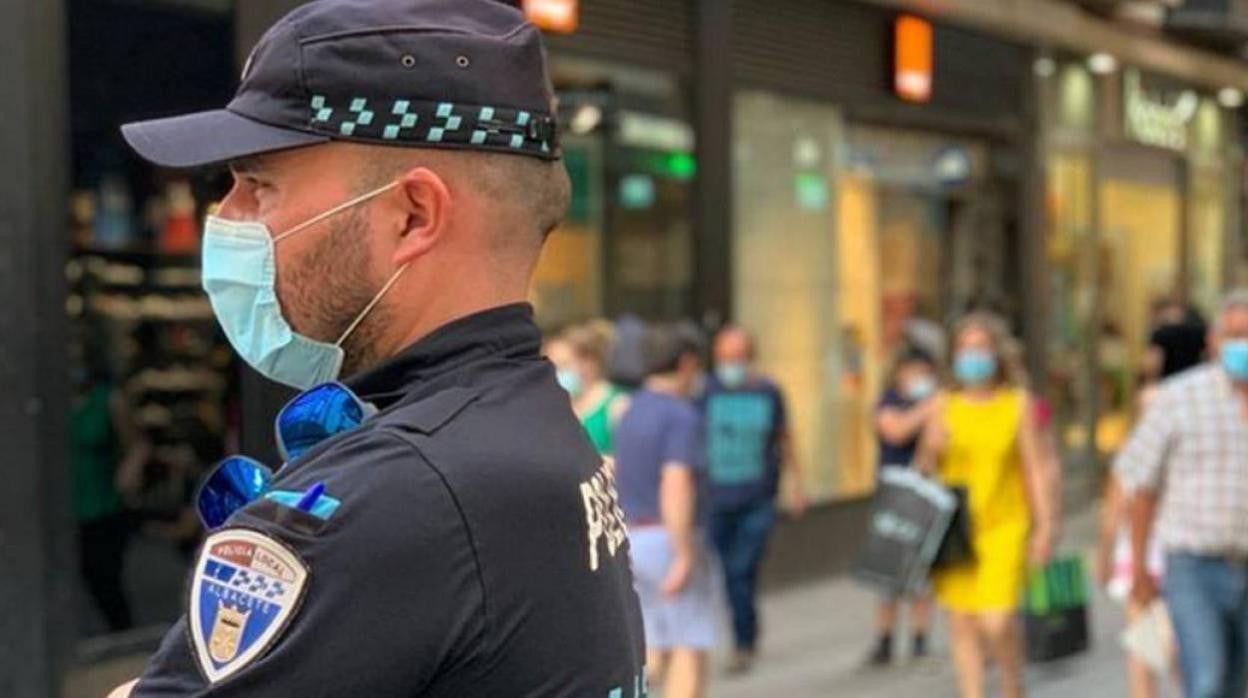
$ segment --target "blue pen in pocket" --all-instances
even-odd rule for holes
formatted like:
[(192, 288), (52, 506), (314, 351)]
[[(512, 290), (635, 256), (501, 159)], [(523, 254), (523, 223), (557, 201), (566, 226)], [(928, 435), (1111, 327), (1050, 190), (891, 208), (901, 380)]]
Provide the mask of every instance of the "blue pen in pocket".
[(325, 490), (325, 485), (323, 481), (318, 481), (311, 486), (303, 495), (297, 503), (295, 508), (305, 512), (312, 512), (316, 504), (323, 494)]

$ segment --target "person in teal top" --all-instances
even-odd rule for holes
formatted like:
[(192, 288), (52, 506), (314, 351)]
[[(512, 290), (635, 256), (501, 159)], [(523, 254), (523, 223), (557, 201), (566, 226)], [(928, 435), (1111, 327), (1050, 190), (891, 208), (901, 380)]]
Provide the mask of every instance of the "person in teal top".
[(628, 407), (629, 399), (627, 392), (606, 379), (606, 360), (611, 344), (610, 326), (604, 321), (595, 321), (584, 325), (572, 327), (546, 344), (546, 356), (555, 364), (559, 383), (571, 395), (573, 408), (595, 448), (603, 455), (613, 455), (613, 434), (615, 426)]
[(120, 393), (99, 367), (79, 369), (70, 416), (70, 462), (73, 508), (78, 526), (81, 573), (86, 590), (112, 632), (128, 629), (133, 625), (131, 609), (122, 584), (125, 554), (132, 530), (124, 506), (124, 495), (137, 490), (148, 451), (145, 441), (133, 435)]

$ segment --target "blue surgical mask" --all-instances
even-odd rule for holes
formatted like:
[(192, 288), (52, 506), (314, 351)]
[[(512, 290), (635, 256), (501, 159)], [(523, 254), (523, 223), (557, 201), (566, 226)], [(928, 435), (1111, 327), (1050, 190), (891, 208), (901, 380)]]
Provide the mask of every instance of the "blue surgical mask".
[(302, 390), (337, 379), (344, 359), (342, 344), (389, 290), (406, 268), (401, 266), (334, 343), (315, 340), (295, 332), (282, 314), (275, 287), (276, 279), (275, 247), (277, 243), (330, 217), (375, 197), (397, 185), (392, 183), (333, 208), (279, 235), (273, 235), (264, 223), (249, 221), (231, 221), (208, 215), (204, 226), (202, 257), (202, 282), (218, 321), (230, 343), (241, 358), (263, 375), (277, 382)]
[(744, 384), (748, 375), (748, 365), (742, 362), (725, 362), (716, 366), (716, 377), (722, 385), (728, 388), (738, 388)]
[(991, 352), (979, 349), (968, 349), (957, 352), (954, 362), (954, 373), (957, 380), (965, 386), (979, 386), (989, 382), (997, 373), (997, 359)]
[(1224, 341), (1221, 345), (1220, 352), (1221, 362), (1225, 370), (1233, 380), (1241, 382), (1248, 382), (1248, 340), (1236, 339)]
[(579, 396), (583, 389), (582, 381), (580, 375), (576, 371), (569, 369), (558, 369), (556, 373), (557, 382), (560, 386), (573, 397)]
[(905, 395), (908, 400), (915, 402), (919, 402), (933, 395), (937, 391), (938, 387), (937, 381), (928, 375), (911, 381), (905, 391)]

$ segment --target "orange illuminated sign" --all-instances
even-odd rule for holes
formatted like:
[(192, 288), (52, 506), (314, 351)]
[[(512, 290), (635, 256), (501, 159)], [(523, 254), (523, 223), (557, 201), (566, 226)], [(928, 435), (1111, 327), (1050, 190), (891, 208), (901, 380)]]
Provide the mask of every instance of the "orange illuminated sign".
[(894, 30), (894, 91), (903, 100), (920, 103), (929, 101), (932, 93), (933, 58), (933, 30), (929, 21), (910, 15), (903, 15), (896, 20)]
[(552, 32), (565, 34), (575, 32), (579, 23), (579, 0), (523, 0), (523, 9), (528, 19), (534, 24), (542, 29)]

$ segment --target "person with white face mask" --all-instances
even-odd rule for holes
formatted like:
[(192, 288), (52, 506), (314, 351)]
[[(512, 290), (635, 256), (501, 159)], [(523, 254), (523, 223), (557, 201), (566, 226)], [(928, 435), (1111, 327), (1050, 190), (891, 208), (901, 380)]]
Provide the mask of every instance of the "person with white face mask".
[[(935, 359), (918, 347), (905, 346), (898, 353), (888, 386), (881, 397), (876, 414), (876, 430), (879, 441), (879, 457), (877, 474), (887, 468), (908, 468), (913, 467), (920, 437), (938, 405), (937, 394), (940, 386)], [(894, 656), (894, 634), (901, 598), (883, 598), (877, 607), (876, 620), (876, 644), (867, 660), (868, 666), (883, 667), (892, 663)], [(910, 617), (912, 636), (911, 659), (921, 659), (927, 656), (930, 602), (925, 595), (911, 599)]]
[(644, 637), (612, 467), (587, 442), (549, 363), (540, 358), (540, 332), (525, 298), (545, 239), (562, 217), (569, 199), (540, 32), (518, 10), (493, 0), (323, 0), (298, 7), (268, 30), (248, 60), (237, 95), (226, 109), (127, 125), (122, 133), (141, 156), (166, 167), (228, 163), (235, 183), (204, 231), (203, 284), (221, 326), (239, 356), (268, 378), (318, 396), (341, 379), (366, 417), (289, 458), (263, 493), (213, 525), (192, 569), (186, 609), (135, 684), (117, 690), (117, 696), (444, 696), (573, 698), (641, 695), (644, 691)]

